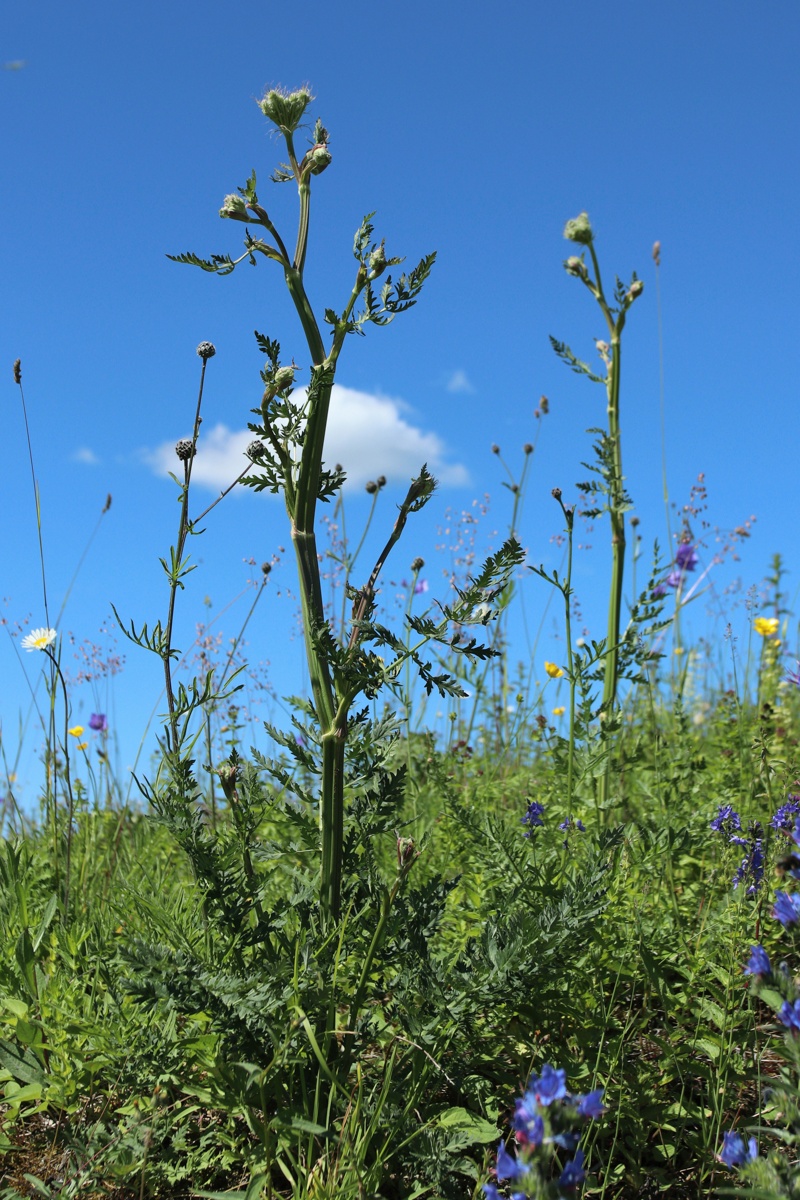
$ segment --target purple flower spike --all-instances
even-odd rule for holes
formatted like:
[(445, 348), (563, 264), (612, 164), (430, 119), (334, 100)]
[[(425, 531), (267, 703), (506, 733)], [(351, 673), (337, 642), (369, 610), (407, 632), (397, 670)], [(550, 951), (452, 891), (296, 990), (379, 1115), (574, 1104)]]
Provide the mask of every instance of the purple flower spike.
[(763, 978), (771, 975), (771, 964), (767, 953), (761, 945), (752, 945), (750, 957), (744, 969), (744, 974), (752, 975), (757, 978)]
[(544, 1133), (544, 1124), (543, 1119), (535, 1109), (536, 1100), (534, 1095), (528, 1090), (523, 1097), (516, 1100), (515, 1105), (515, 1113), (512, 1124), (521, 1141), (530, 1146), (536, 1147), (541, 1144)]
[(106, 732), (108, 729), (108, 721), (106, 715), (102, 713), (91, 713), (89, 720), (89, 728), (94, 731), (99, 732)]
[(546, 1064), (542, 1069), (541, 1077), (531, 1079), (529, 1086), (529, 1092), (533, 1094), (537, 1103), (541, 1106), (545, 1107), (557, 1100), (563, 1099), (567, 1095), (566, 1084), (566, 1073), (564, 1069), (558, 1069)]
[(784, 1001), (783, 1005), (776, 1015), (778, 1020), (783, 1024), (796, 1036), (800, 1033), (800, 1000), (795, 1000), (793, 1004), (788, 1001)]
[(586, 1175), (584, 1168), (584, 1155), (582, 1150), (578, 1149), (575, 1154), (574, 1158), (566, 1164), (558, 1181), (559, 1187), (568, 1190), (576, 1189), (585, 1179)]
[(675, 557), (676, 563), (680, 570), (686, 572), (690, 572), (694, 570), (699, 560), (693, 546), (687, 542), (683, 542), (678, 546)]
[(795, 894), (791, 894), (777, 889), (775, 896), (775, 904), (772, 911), (772, 916), (787, 928), (797, 923), (800, 919), (800, 898)]
[(710, 828), (716, 832), (722, 832), (730, 835), (735, 830), (741, 830), (741, 821), (738, 813), (734, 811), (732, 805), (719, 805), (717, 816), (710, 823)]
[(723, 1138), (723, 1145), (718, 1156), (719, 1160), (731, 1168), (741, 1167), (758, 1157), (757, 1143), (755, 1138), (751, 1137), (746, 1147), (742, 1136), (732, 1130), (724, 1133)]
[(774, 829), (788, 833), (791, 831), (792, 825), (794, 820), (800, 812), (800, 802), (798, 796), (791, 794), (787, 797), (787, 802), (778, 809), (770, 821), (770, 826)]
[(541, 818), (544, 811), (544, 805), (538, 802), (534, 801), (530, 803), (525, 816), (521, 819), (521, 823), (530, 827), (524, 836), (530, 836), (531, 831), (536, 827), (544, 824)]
[(596, 1119), (601, 1117), (605, 1113), (606, 1109), (602, 1102), (604, 1089), (595, 1089), (584, 1097), (580, 1098), (578, 1105), (578, 1111), (580, 1115), (590, 1119)]

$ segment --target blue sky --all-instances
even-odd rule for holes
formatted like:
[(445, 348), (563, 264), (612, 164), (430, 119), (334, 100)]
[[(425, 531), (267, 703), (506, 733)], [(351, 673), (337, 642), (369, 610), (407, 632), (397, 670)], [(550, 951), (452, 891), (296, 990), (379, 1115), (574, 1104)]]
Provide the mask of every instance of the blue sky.
[[(256, 168), (279, 227), (292, 228), (294, 195), (266, 183), (281, 152), (255, 102), (268, 86), (310, 83), (331, 138), (332, 166), (315, 181), (307, 286), (318, 308), (341, 306), (352, 282), (352, 235), (364, 213), (375, 209), (376, 233), (411, 263), (436, 248), (439, 261), (417, 307), (388, 328), (351, 341), (342, 357), (331, 454), (349, 466), (348, 531), (357, 529), (367, 510), (362, 481), (383, 472), (390, 479), (375, 521), (382, 532), (418, 459), (428, 458), (443, 487), (396, 554), (388, 575), (399, 582), (416, 553), (426, 557), (431, 595), (445, 595), (439, 525), (492, 497), (477, 538), (495, 546), (511, 512), (495, 442), (514, 471), (538, 432), (520, 533), (533, 561), (558, 566), (561, 520), (549, 491), (559, 485), (570, 499), (591, 450), (587, 429), (604, 421), (604, 393), (565, 370), (548, 345), (551, 332), (588, 358), (602, 329), (588, 293), (564, 272), (563, 222), (584, 209), (590, 213), (606, 278), (636, 270), (646, 283), (626, 328), (622, 389), (624, 467), (647, 555), (654, 539), (668, 544), (662, 486), (658, 324), (652, 244), (661, 240), (666, 453), (670, 497), (680, 510), (701, 472), (708, 490), (707, 529), (693, 520), (703, 569), (721, 546), (714, 537), (755, 518), (748, 541), (708, 576), (716, 590), (694, 606), (694, 629), (718, 638), (725, 620), (742, 621), (748, 588), (760, 585), (775, 551), (785, 557), (790, 597), (797, 590), (796, 374), (793, 361), (798, 316), (791, 257), (798, 189), (800, 9), (790, 3), (527, 3), (259, 4), (238, 10), (210, 2), (122, 5), (44, 2), (8, 8), (0, 25), (0, 61), (0, 90), (4, 135), (0, 353), (3, 603), (0, 716), (5, 757), (13, 761), (28, 702), (16, 627), (44, 625), (34, 505), (20, 401), (10, 367), (21, 358), (41, 507), (51, 617), (58, 611), (109, 493), (112, 497), (59, 620), (65, 665), (79, 671), (68, 636), (111, 654), (110, 603), (138, 622), (163, 615), (166, 596), (158, 562), (173, 540), (178, 511), (163, 449), (191, 430), (202, 338), (218, 347), (208, 373), (194, 512), (211, 502), (227, 472), (233, 479), (249, 409), (260, 399), (256, 327), (305, 364), (303, 344), (278, 271), (265, 262), (219, 279), (168, 261), (167, 252), (239, 252), (240, 227), (217, 218), (220, 202)], [(182, 600), (179, 644), (190, 647), (197, 621), (234, 637), (253, 596), (258, 562), (279, 558), (247, 631), (249, 653), (281, 696), (303, 687), (284, 514), (274, 499), (233, 495), (215, 509), (195, 550), (198, 567)], [(120, 641), (126, 669), (112, 680), (74, 687), (75, 720), (100, 707), (112, 713), (122, 769), (131, 762), (159, 692), (158, 663)], [(576, 571), (584, 623), (595, 637), (603, 633), (608, 531), (601, 521), (584, 539)], [(528, 631), (544, 626), (536, 660), (558, 654), (556, 613), (543, 617), (545, 586), (530, 576), (522, 587)], [(533, 417), (541, 395), (550, 398), (547, 417)], [(38, 736), (31, 726), (24, 740), (34, 755)], [(38, 662), (23, 662), (33, 682)]]

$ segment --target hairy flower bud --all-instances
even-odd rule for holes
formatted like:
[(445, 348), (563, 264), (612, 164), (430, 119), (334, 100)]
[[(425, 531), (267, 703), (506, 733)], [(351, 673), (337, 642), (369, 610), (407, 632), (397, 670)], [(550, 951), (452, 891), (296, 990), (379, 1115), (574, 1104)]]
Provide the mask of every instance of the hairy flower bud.
[(552, 495), (557, 501), (561, 499), (562, 495), (562, 490), (558, 487), (554, 487), (551, 492)]
[(549, 401), (547, 395), (542, 395), (540, 398), (540, 402), (539, 406), (542, 413), (547, 414), (549, 411)]
[(370, 255), (368, 260), (369, 270), (369, 277), (371, 281), (377, 279), (385, 270), (388, 264), (385, 254), (383, 241)]
[(582, 211), (579, 216), (566, 222), (564, 229), (563, 236), (567, 239), (581, 244), (588, 245), (593, 241), (593, 233), (589, 218), (588, 213)]
[(246, 220), (248, 215), (245, 201), (240, 195), (234, 194), (230, 194), (225, 196), (219, 212), (220, 217), (225, 218), (238, 219), (242, 219)]
[(644, 283), (640, 280), (636, 280), (632, 282), (626, 298), (632, 303), (637, 297), (641, 295), (644, 289)]
[(14, 362), (13, 367), (14, 376), (14, 380), (16, 384), (21, 384), (21, 359), (17, 358)]
[(523, 452), (526, 456), (530, 455), (533, 451), (534, 447), (531, 443), (525, 443), (523, 446)]
[(365, 489), (368, 494), (373, 495), (379, 490), (377, 482), (370, 480), (365, 484)]
[(215, 346), (209, 341), (202, 341), (197, 347), (196, 353), (205, 361), (216, 355)]
[(587, 269), (582, 259), (577, 256), (570, 256), (564, 263), (564, 267), (568, 274), (585, 279), (588, 278), (588, 274)]
[(262, 458), (265, 452), (266, 448), (263, 442), (259, 439), (254, 439), (246, 448), (245, 454), (251, 461), (256, 462)]
[(332, 156), (326, 144), (317, 144), (308, 152), (307, 159), (310, 164), (312, 174), (317, 175), (321, 174), (329, 165), (332, 160)]
[(411, 564), (411, 570), (416, 573), (417, 573), (423, 569), (425, 564), (424, 559), (420, 557), (416, 557)]
[(192, 439), (184, 438), (176, 442), (175, 452), (180, 461), (187, 462), (193, 458), (196, 452), (194, 444)]
[(491, 446), (491, 452), (496, 455), (500, 453), (500, 448), (498, 444), (494, 443)]
[(309, 89), (305, 87), (291, 93), (276, 89), (269, 90), (258, 104), (266, 117), (270, 120), (285, 134), (293, 134), (300, 123), (307, 107), (313, 98)]
[(265, 577), (271, 573), (272, 567), (270, 562), (265, 561), (261, 565), (261, 571)]
[(277, 390), (281, 392), (285, 391), (293, 386), (295, 375), (295, 368), (292, 366), (285, 366), (280, 368), (275, 372), (274, 381)]
[(386, 486), (387, 480), (384, 475), (380, 475), (377, 479), (377, 483), (379, 490)]

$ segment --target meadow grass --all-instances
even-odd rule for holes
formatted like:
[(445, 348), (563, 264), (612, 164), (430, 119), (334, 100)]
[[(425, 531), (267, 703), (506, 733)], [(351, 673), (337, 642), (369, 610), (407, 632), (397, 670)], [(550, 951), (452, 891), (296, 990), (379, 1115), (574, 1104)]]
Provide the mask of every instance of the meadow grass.
[[(193, 520), (191, 478), (212, 344), (204, 341), (193, 437), (176, 446), (180, 508), (175, 544), (162, 559), (168, 590), (163, 616), (119, 626), (163, 665), (167, 709), (159, 755), (132, 802), (73, 722), (57, 621), (31, 634), (26, 648), (41, 656), (49, 700), (39, 815), (7, 804), (0, 853), (0, 1068), (4, 1196), (367, 1198), (402, 1200), (496, 1196), (698, 1197), (735, 1185), (751, 1196), (793, 1196), (800, 1014), (792, 965), (777, 967), (782, 936), (800, 923), (790, 883), (772, 904), (770, 872), (800, 878), (797, 782), (800, 694), (780, 659), (786, 616), (778, 564), (769, 602), (755, 622), (753, 675), (715, 684), (699, 651), (681, 640), (679, 617), (696, 586), (697, 552), (687, 523), (667, 563), (654, 562), (622, 623), (626, 553), (620, 361), (623, 320), (642, 289), (637, 277), (606, 298), (589, 217), (569, 221), (564, 234), (591, 256), (567, 258), (566, 272), (585, 284), (609, 323), (600, 375), (557, 341), (559, 356), (606, 391), (609, 428), (596, 430), (594, 481), (580, 486), (582, 511), (610, 521), (611, 584), (607, 637), (585, 645), (575, 640), (572, 556), (576, 507), (553, 493), (565, 526), (566, 573), (525, 564), (517, 533), (534, 445), (525, 445), (505, 543), (481, 563), (469, 549), (437, 609), (421, 600), (421, 562), (413, 563), (399, 630), (388, 625), (376, 602), (388, 558), (435, 483), (422, 465), (372, 566), (358, 576), (364, 537), (347, 538), (339, 471), (323, 466), (322, 447), (337, 360), (348, 334), (385, 323), (415, 302), (434, 260), (397, 279), (367, 217), (355, 237), (356, 283), (343, 309), (325, 311), (335, 348), (326, 354), (303, 284), (312, 181), (330, 165), (327, 130), (317, 121), (310, 151), (296, 155), (294, 140), (311, 95), (270, 91), (261, 106), (286, 141), (288, 164), (277, 175), (298, 184), (298, 237), (293, 255), (257, 197), (255, 173), (220, 212), (247, 225), (244, 260), (257, 255), (280, 265), (309, 350), (312, 381), (302, 395), (269, 336), (256, 335), (267, 362), (247, 468), (236, 482), (283, 495), (296, 554), (311, 698), (292, 700), (291, 726), (250, 747), (236, 724), (237, 671), (244, 667), (242, 629), (220, 660), (202, 635), (198, 675), (182, 673), (173, 635)], [(567, 662), (526, 665), (514, 680), (507, 623), (521, 572), (533, 569), (563, 610)], [(567, 684), (568, 702), (554, 721), (533, 683), (541, 670)], [(446, 738), (426, 727), (427, 696), (453, 706)], [(316, 503), (334, 498), (327, 551), (317, 550)], [(179, 256), (211, 273), (231, 273), (234, 259)], [(92, 714), (94, 732), (107, 733), (105, 714)]]

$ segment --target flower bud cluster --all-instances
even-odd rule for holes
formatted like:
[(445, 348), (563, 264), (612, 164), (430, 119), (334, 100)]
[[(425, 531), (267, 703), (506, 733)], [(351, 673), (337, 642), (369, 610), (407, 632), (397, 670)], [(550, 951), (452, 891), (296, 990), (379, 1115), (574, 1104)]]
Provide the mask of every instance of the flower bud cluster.
[[(561, 1197), (574, 1194), (586, 1178), (584, 1153), (579, 1147), (580, 1134), (590, 1120), (601, 1117), (606, 1110), (602, 1102), (603, 1090), (598, 1088), (586, 1095), (573, 1095), (566, 1089), (566, 1072), (545, 1064), (540, 1075), (532, 1077), (523, 1096), (516, 1100), (513, 1125), (517, 1153), (512, 1153), (501, 1139), (498, 1148), (494, 1173), (498, 1184), (510, 1183), (515, 1200), (528, 1197)], [(502, 1194), (494, 1182), (487, 1182), (482, 1187), (487, 1200), (500, 1200)]]

